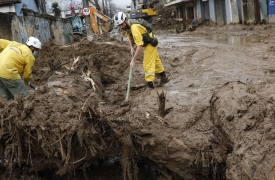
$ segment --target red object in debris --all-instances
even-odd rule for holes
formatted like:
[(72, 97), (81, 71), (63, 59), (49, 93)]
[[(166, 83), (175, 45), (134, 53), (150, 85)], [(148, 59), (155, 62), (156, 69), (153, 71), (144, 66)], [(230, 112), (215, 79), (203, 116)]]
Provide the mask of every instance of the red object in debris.
[(75, 7), (72, 5), (70, 5), (71, 14), (75, 14)]

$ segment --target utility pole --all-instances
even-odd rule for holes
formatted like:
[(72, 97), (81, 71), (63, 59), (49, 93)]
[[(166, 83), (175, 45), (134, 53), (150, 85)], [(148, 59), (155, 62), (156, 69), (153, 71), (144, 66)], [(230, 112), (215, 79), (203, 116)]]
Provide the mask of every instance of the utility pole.
[[(87, 39), (88, 41), (92, 41), (93, 39), (93, 33), (92, 31), (90, 18), (91, 17), (87, 16), (85, 18), (86, 27)], [(89, 5), (88, 0), (83, 0), (83, 7), (89, 7)]]
[(104, 5), (104, 0), (102, 0), (102, 13), (105, 14), (106, 14), (105, 3)]
[(45, 0), (42, 0), (38, 1), (38, 6), (41, 12), (41, 14), (46, 14), (47, 13), (46, 10), (46, 4)]
[(268, 29), (269, 21), (269, 0), (267, 0), (267, 22), (266, 26)]
[(96, 8), (100, 13), (101, 11), (101, 9), (99, 5), (98, 0), (94, 0)]
[(109, 0), (109, 17), (110, 17), (114, 16), (112, 14), (111, 4), (111, 0)]

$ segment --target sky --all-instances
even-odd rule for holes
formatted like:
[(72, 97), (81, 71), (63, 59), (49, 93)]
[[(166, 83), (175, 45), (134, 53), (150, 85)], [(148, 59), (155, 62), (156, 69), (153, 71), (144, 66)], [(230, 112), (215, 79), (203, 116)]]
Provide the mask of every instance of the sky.
[(131, 4), (131, 0), (113, 0), (113, 3), (117, 5), (115, 6), (121, 8), (126, 9), (126, 5), (130, 5)]

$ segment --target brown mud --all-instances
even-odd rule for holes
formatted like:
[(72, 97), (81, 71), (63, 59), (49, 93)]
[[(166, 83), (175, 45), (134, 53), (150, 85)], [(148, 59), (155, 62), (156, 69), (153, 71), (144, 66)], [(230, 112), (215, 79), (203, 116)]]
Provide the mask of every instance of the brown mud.
[[(275, 120), (274, 79), (275, 67), (274, 54), (274, 26), (270, 25), (244, 26), (240, 25), (216, 26), (203, 25), (197, 27), (195, 31), (157, 30), (159, 41), (159, 52), (171, 82), (150, 92), (145, 85), (141, 56), (133, 70), (129, 103), (124, 104), (131, 57), (127, 42), (117, 41), (106, 36), (95, 36), (93, 43), (84, 41), (65, 46), (59, 46), (52, 43), (43, 46), (37, 57), (33, 71), (33, 83), (39, 90), (30, 89), (31, 97), (25, 100), (19, 97), (12, 101), (0, 100), (1, 123), (0, 134), (1, 179), (142, 179), (270, 179), (275, 178), (274, 164), (275, 154), (273, 129)], [(158, 94), (165, 92), (166, 108), (164, 119), (158, 115)]]

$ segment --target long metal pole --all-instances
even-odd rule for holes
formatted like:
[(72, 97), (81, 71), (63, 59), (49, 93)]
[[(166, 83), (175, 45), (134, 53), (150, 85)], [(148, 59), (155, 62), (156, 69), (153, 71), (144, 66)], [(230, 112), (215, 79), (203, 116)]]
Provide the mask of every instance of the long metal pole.
[(130, 71), (128, 81), (127, 91), (126, 96), (125, 102), (128, 102), (130, 91), (130, 87), (132, 75), (132, 71), (133, 67), (131, 65), (130, 67)]
[[(130, 69), (128, 81), (127, 90), (125, 102), (128, 102), (130, 91), (130, 87), (132, 76), (132, 70), (133, 68), (130, 64)], [(132, 59), (134, 56), (134, 54), (132, 54)]]
[(269, 0), (265, 1), (267, 2), (267, 22), (268, 20), (267, 24), (267, 28), (269, 24)]
[[(92, 41), (93, 39), (93, 33), (91, 25), (90, 17), (88, 16), (86, 16), (85, 19), (86, 28), (87, 38), (88, 41)], [(88, 0), (83, 0), (83, 7), (89, 7), (89, 5)]]

